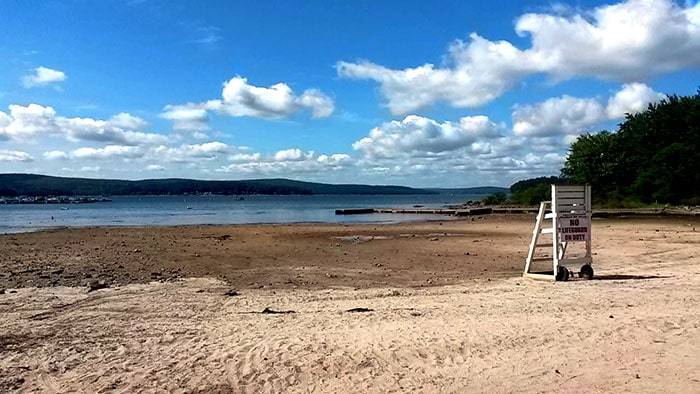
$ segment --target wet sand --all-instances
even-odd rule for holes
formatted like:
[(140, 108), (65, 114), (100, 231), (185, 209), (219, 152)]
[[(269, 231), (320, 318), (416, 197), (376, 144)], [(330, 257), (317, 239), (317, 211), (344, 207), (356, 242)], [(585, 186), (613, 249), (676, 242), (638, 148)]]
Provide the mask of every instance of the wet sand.
[[(552, 283), (521, 278), (534, 220), (534, 215), (490, 215), (470, 220), (384, 225), (293, 225), (67, 229), (0, 236), (1, 268), (0, 286), (7, 291), (0, 296), (0, 391), (19, 392), (452, 392), (699, 392), (700, 386), (700, 221), (695, 218), (626, 218), (593, 220), (593, 249), (597, 280)], [(103, 280), (109, 288), (89, 292), (85, 285), (92, 280)]]

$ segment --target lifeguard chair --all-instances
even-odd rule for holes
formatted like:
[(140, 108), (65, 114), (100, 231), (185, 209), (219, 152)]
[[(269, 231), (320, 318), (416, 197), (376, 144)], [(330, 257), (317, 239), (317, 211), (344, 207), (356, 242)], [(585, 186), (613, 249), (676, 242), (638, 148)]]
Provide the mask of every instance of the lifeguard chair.
[[(589, 279), (593, 278), (594, 272), (592, 267), (591, 246), (591, 187), (587, 185), (551, 185), (551, 201), (545, 201), (541, 202), (527, 257), (523, 276), (538, 279), (544, 279), (560, 281), (567, 281), (577, 271), (580, 278)], [(533, 263), (551, 261), (552, 267), (552, 273), (535, 271)], [(578, 248), (568, 246), (572, 243), (576, 243)], [(547, 220), (551, 220), (551, 228), (548, 224)], [(551, 238), (543, 234), (551, 234)], [(548, 252), (546, 248), (551, 248)]]

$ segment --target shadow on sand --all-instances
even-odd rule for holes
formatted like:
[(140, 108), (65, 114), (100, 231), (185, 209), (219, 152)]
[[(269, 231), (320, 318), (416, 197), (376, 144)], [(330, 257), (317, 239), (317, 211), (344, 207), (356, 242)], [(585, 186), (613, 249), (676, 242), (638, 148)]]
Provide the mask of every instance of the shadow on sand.
[(594, 276), (593, 280), (640, 280), (653, 279), (670, 278), (671, 276), (646, 275), (622, 275), (617, 274), (613, 275), (598, 275)]

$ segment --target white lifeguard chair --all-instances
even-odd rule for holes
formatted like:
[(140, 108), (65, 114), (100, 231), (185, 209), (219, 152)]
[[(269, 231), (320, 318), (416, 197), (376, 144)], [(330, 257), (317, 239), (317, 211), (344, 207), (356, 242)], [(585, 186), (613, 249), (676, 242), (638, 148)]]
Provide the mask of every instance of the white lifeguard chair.
[[(593, 278), (594, 272), (592, 267), (591, 244), (591, 187), (587, 185), (551, 185), (551, 201), (541, 202), (527, 257), (523, 276), (538, 279), (566, 281), (577, 271), (580, 278), (589, 279)], [(533, 262), (552, 261), (552, 273), (533, 271)], [(551, 248), (549, 252), (545, 249), (539, 254), (552, 254), (543, 257), (537, 256), (538, 251), (544, 248)], [(569, 247), (569, 243), (578, 243), (577, 251)], [(544, 227), (547, 220), (551, 220), (551, 227)], [(542, 235), (551, 233), (551, 238)]]

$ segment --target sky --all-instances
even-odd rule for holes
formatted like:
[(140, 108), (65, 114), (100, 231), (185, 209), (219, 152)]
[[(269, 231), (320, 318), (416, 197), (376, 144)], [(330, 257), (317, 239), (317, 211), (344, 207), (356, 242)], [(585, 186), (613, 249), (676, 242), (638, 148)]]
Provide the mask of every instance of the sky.
[(227, 180), (283, 178), (317, 182), (403, 185), (417, 187), (509, 186), (518, 180), (559, 174), (571, 144), (581, 134), (617, 129), (627, 114), (639, 112), (671, 94), (694, 95), (700, 86), (700, 1), (643, 0), (609, 1), (436, 0), (268, 1), (45, 0), (41, 1), (0, 0), (0, 173), (32, 173), (59, 176), (120, 179), (186, 178)]

